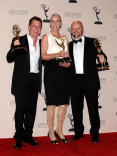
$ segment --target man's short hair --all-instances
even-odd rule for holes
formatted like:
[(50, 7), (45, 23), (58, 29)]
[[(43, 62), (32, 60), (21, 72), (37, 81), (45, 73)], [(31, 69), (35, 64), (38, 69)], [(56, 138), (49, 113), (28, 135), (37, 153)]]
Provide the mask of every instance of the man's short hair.
[(29, 20), (29, 27), (31, 25), (33, 20), (40, 21), (41, 23), (41, 28), (42, 26), (42, 19), (40, 17), (34, 16)]

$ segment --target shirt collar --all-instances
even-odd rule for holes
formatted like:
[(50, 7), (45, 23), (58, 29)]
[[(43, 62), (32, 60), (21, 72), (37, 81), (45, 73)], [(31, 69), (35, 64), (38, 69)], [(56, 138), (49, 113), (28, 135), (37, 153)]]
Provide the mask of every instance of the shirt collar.
[[(29, 34), (27, 34), (27, 37), (30, 45), (33, 46), (33, 40)], [(37, 43), (39, 41), (40, 37), (39, 35), (37, 38)]]

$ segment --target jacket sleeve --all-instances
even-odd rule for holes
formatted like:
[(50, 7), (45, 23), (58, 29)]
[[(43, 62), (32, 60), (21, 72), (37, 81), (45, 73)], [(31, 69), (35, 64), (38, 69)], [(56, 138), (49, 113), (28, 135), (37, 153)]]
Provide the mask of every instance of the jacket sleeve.
[(6, 58), (8, 62), (12, 62), (16, 59), (15, 58), (11, 53), (14, 46), (14, 44), (15, 38), (13, 38), (9, 52), (7, 54)]

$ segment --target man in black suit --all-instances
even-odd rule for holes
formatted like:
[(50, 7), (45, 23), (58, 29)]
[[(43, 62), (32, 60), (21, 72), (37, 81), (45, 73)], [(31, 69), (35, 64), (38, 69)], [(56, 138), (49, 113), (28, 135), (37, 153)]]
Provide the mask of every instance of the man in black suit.
[[(13, 38), (9, 52), (7, 54), (7, 61), (10, 62), (14, 62), (14, 69), (12, 79), (12, 84), (11, 91), (13, 95), (14, 93), (16, 105), (15, 118), (15, 125), (16, 131), (14, 137), (16, 141), (14, 145), (15, 150), (16, 149), (20, 149), (22, 146), (22, 141), (24, 138), (24, 142), (29, 144), (33, 146), (37, 146), (39, 144), (35, 141), (34, 141), (32, 136), (34, 123), (35, 119), (37, 102), (38, 96), (38, 92), (41, 92), (42, 71), (41, 58), (41, 52), (39, 35), (40, 35), (42, 27), (42, 22), (41, 18), (34, 16), (29, 20), (29, 24), (28, 28), (30, 33), (20, 37), (19, 36), (19, 40), (15, 40), (15, 38)], [(25, 56), (21, 57), (14, 57), (12, 54), (13, 47), (20, 44), (24, 45), (27, 50), (27, 52)]]
[(100, 120), (98, 110), (98, 90), (100, 87), (100, 83), (97, 69), (96, 68), (96, 59), (99, 59), (100, 62), (104, 62), (104, 59), (107, 59), (104, 53), (102, 52), (103, 55), (99, 55), (98, 56), (96, 47), (94, 45), (94, 41), (95, 39), (83, 36), (84, 29), (82, 24), (80, 21), (76, 21), (72, 23), (71, 28), (72, 35), (73, 37), (73, 41), (69, 43), (69, 48), (70, 56), (72, 60), (70, 70), (70, 74), (71, 94), (71, 100), (72, 110), (74, 121), (74, 127), (75, 135), (70, 139), (73, 140), (77, 140), (82, 137), (84, 132), (83, 117), (84, 96), (85, 96), (88, 108), (89, 116), (91, 125), (90, 134), (92, 135), (92, 139), (91, 142), (94, 143), (99, 142), (99, 136)]

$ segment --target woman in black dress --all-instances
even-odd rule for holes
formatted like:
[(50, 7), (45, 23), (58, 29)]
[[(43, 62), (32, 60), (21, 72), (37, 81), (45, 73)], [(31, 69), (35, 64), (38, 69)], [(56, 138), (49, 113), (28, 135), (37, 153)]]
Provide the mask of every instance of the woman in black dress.
[[(64, 35), (64, 51), (63, 48), (60, 46), (61, 42), (61, 34), (59, 33), (62, 23), (60, 15), (59, 15), (55, 13), (55, 14), (52, 15), (50, 19), (50, 25), (51, 31), (44, 35), (41, 44), (41, 52), (42, 60), (45, 60), (44, 79), (45, 92), (46, 96), (47, 104), (47, 120), (49, 128), (48, 136), (52, 144), (58, 144), (58, 142), (56, 138), (57, 137), (63, 142), (68, 143), (69, 141), (65, 139), (64, 134), (63, 136), (62, 130), (64, 119), (66, 114), (67, 106), (69, 103), (69, 84), (68, 67), (70, 66), (70, 62), (66, 63), (59, 64), (59, 60), (64, 57), (69, 57), (68, 45), (68, 41), (66, 37)], [(58, 106), (57, 117), (57, 124), (56, 131), (54, 131), (54, 127), (55, 111), (56, 106)]]

